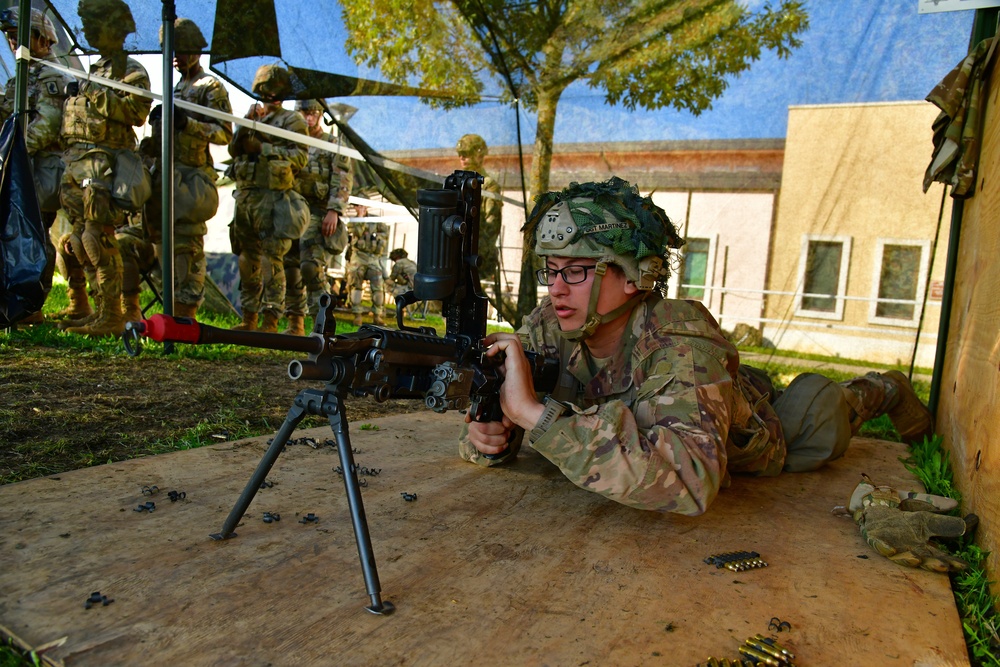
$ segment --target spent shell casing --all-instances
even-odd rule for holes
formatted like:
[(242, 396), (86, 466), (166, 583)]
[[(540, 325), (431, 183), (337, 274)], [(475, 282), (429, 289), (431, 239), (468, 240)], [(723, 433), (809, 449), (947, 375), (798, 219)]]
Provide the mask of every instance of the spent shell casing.
[(763, 663), (772, 667), (782, 667), (783, 661), (773, 657), (764, 652), (747, 645), (742, 645), (738, 648), (740, 653), (755, 660), (759, 663)]

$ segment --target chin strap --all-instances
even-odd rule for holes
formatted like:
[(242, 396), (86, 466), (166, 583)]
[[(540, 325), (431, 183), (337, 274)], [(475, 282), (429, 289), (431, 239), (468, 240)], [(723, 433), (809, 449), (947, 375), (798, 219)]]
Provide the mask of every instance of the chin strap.
[(597, 329), (600, 324), (616, 319), (633, 308), (648, 295), (648, 291), (639, 291), (620, 306), (605, 314), (597, 314), (597, 307), (603, 275), (607, 272), (607, 265), (603, 260), (595, 265), (595, 278), (593, 282), (589, 301), (587, 319), (581, 327), (568, 331), (560, 331), (561, 335), (569, 341), (578, 342), (590, 337)]

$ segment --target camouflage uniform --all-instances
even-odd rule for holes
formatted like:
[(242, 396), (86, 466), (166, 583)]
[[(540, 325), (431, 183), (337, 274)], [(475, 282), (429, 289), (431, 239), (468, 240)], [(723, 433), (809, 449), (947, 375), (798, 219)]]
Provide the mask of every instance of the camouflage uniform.
[[(46, 170), (51, 179), (55, 178), (63, 168), (61, 154), (60, 133), (66, 86), (70, 79), (38, 62), (33, 61), (29, 64), (27, 82), (27, 113), (26, 146), (32, 161), (33, 170), (37, 183), (42, 175), (39, 170)], [(48, 231), (54, 223), (58, 206), (49, 206), (43, 201), (39, 201), (46, 231), (45, 240), (45, 250), (47, 261), (42, 280), (46, 295), (51, 288), (56, 262), (56, 250), (49, 238)], [(3, 99), (0, 103), (0, 124), (13, 115), (15, 98), (15, 76), (7, 81)], [(81, 289), (85, 290), (85, 277), (80, 270), (74, 278)]]
[[(217, 176), (209, 148), (209, 144), (228, 145), (234, 135), (231, 124), (205, 115), (187, 113), (187, 121), (182, 130), (176, 131), (174, 145), (174, 236), (173, 240), (175, 296), (176, 304), (197, 307), (203, 301), (206, 266), (204, 247), (204, 237), (208, 230), (207, 221), (215, 215), (219, 202), (216, 184)], [(174, 90), (174, 98), (230, 114), (232, 110), (227, 90), (217, 78), (203, 71), (190, 78), (179, 81)], [(154, 191), (146, 210), (146, 215), (157, 232), (154, 238), (159, 243), (161, 201), (158, 176), (154, 181)]]
[[(485, 172), (483, 161), (488, 152), (488, 148), (484, 140), (478, 135), (468, 134), (460, 138), (456, 146), (456, 151), (465, 161), (462, 167), (484, 175), (482, 206), (479, 234), (479, 255), (482, 261), (479, 270), (479, 278), (491, 303), (504, 320), (510, 322), (514, 320), (516, 308), (509, 298), (505, 297), (502, 290), (499, 260), (500, 259), (499, 238), (502, 225), (502, 193), (499, 183)], [(496, 196), (487, 198), (485, 192)]]
[[(890, 411), (897, 404), (899, 387), (877, 372), (839, 384), (815, 373), (798, 376), (772, 405), (773, 389), (759, 384), (760, 376), (740, 364), (737, 351), (724, 337), (716, 321), (700, 302), (663, 299), (652, 294), (634, 309), (620, 347), (612, 358), (594, 362), (583, 344), (570, 342), (563, 336), (548, 297), (527, 318), (518, 333), (527, 348), (558, 360), (563, 373), (552, 397), (569, 406), (571, 410), (530, 445), (556, 465), (574, 484), (634, 508), (695, 515), (703, 513), (735, 472), (771, 477), (783, 471), (812, 471), (844, 454), (851, 438), (865, 421)], [(482, 465), (494, 465), (496, 460), (485, 459), (464, 437), (459, 446), (462, 457)], [(513, 456), (520, 447), (523, 430), (511, 448)]]
[[(338, 223), (336, 231), (330, 237), (322, 234), (323, 221), (328, 211), (336, 211), (340, 217), (345, 215), (354, 180), (354, 167), (351, 158), (314, 147), (309, 147), (306, 167), (297, 175), (295, 189), (309, 202), (310, 222), (305, 232), (285, 258), (285, 272), (288, 279), (286, 314), (305, 315), (307, 310), (314, 319), (318, 312), (320, 295), (331, 290), (327, 279), (328, 257), (340, 255), (346, 248), (348, 241), (347, 224)], [(315, 137), (323, 141), (342, 143), (330, 133), (324, 132)]]
[[(126, 211), (111, 196), (117, 154), (121, 151), (136, 151), (136, 136), (133, 128), (144, 124), (151, 105), (150, 98), (120, 92), (91, 81), (80, 83), (79, 94), (65, 101), (62, 129), (66, 167), (61, 186), (60, 200), (73, 225), (73, 231), (60, 240), (59, 251), (70, 250), (63, 257), (72, 284), (80, 270), (93, 271), (98, 295), (99, 316), (92, 332), (87, 326), (79, 330), (83, 333), (110, 332), (121, 328), (122, 261), (114, 230), (124, 222)], [(150, 90), (149, 77), (140, 63), (132, 58), (126, 58), (123, 76), (113, 76), (113, 58), (105, 56), (89, 67), (91, 74), (120, 81), (145, 90)]]
[(394, 264), (389, 277), (390, 284), (392, 285), (392, 291), (393, 297), (399, 296), (414, 288), (414, 278), (418, 269), (415, 262), (404, 256), (394, 260)]
[(369, 280), (372, 297), (372, 311), (375, 318), (380, 320), (384, 315), (383, 268), (381, 261), (385, 256), (390, 234), (390, 227), (384, 223), (355, 223), (349, 225), (352, 255), (347, 272), (347, 278), (351, 287), (352, 312), (358, 321), (364, 311), (361, 304), (364, 280)]
[[(286, 287), (283, 260), (295, 239), (300, 237), (308, 223), (308, 210), (305, 201), (293, 189), (296, 174), (307, 164), (308, 153), (302, 145), (263, 133), (259, 134), (241, 125), (235, 132), (228, 151), (235, 159), (231, 170), (236, 184), (236, 207), (231, 229), (234, 253), (239, 255), (241, 301), (245, 319), (252, 314), (253, 324), (246, 328), (255, 328), (257, 312), (263, 312), (268, 322), (267, 329), (272, 329), (283, 312)], [(308, 133), (304, 119), (296, 112), (278, 107), (271, 110), (257, 122), (304, 135)], [(260, 141), (260, 152), (247, 152), (245, 142)], [(266, 285), (262, 266), (264, 260), (270, 268)]]
[[(612, 357), (594, 360), (585, 341), (604, 323), (617, 319), (617, 311), (594, 317), (602, 270), (596, 268), (587, 323), (571, 331), (563, 330), (548, 296), (526, 319), (518, 334), (524, 346), (559, 362), (560, 378), (532, 432), (532, 447), (556, 465), (574, 484), (631, 507), (691, 515), (703, 514), (733, 473), (773, 476), (785, 471), (813, 470), (842, 455), (862, 422), (888, 411), (904, 438), (927, 434), (931, 418), (900, 373), (872, 374), (839, 385), (814, 373), (797, 377), (778, 398), (765, 374), (740, 364), (736, 348), (728, 342), (711, 314), (698, 302), (663, 299), (655, 288), (668, 275), (662, 262), (679, 243), (668, 218), (650, 200), (622, 194), (620, 178), (601, 184), (572, 185), (564, 199), (540, 199), (527, 227), (541, 256), (592, 258), (617, 265), (639, 290), (616, 310), (630, 315)], [(515, 458), (525, 432), (516, 428), (505, 451), (487, 458), (464, 435), (460, 441), (461, 457), (487, 467)], [(671, 226), (669, 234), (657, 230), (660, 223)]]

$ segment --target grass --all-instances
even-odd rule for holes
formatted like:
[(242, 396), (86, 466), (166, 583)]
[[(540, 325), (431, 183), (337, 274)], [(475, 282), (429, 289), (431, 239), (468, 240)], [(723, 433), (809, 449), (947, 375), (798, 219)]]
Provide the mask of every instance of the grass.
[[(952, 587), (962, 624), (971, 663), (974, 667), (991, 667), (1000, 665), (1000, 616), (997, 612), (998, 599), (991, 591), (991, 582), (986, 569), (986, 560), (989, 553), (980, 549), (969, 539), (963, 538), (956, 547), (949, 550), (969, 563), (969, 568), (963, 572), (952, 574)], [(935, 436), (911, 447), (910, 456), (904, 463), (909, 470), (918, 477), (929, 493), (949, 497), (961, 501), (961, 495), (953, 485), (954, 478), (949, 455), (941, 446), (941, 436)], [(958, 509), (953, 514), (961, 515)]]

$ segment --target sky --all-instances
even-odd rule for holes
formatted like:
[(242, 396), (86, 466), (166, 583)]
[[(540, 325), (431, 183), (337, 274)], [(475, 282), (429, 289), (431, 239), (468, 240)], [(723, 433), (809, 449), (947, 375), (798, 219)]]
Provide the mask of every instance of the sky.
[[(801, 37), (803, 45), (784, 61), (767, 52), (745, 74), (730, 79), (727, 91), (701, 116), (669, 109), (632, 111), (605, 103), (601, 92), (578, 82), (567, 90), (558, 107), (555, 143), (705, 139), (783, 138), (787, 131), (788, 106), (798, 105), (921, 100), (966, 53), (973, 19), (973, 11), (918, 14), (918, 0), (804, 0), (811, 26)], [(461, 134), (481, 134), (491, 146), (517, 143), (517, 117), (511, 107), (488, 101), (473, 108), (449, 112), (434, 110), (410, 97), (353, 97), (333, 99), (359, 108), (350, 124), (378, 151), (452, 148)], [(308, 30), (309, 40), (295, 40), (300, 60), (290, 64), (352, 75), (372, 75), (353, 65), (343, 52), (339, 11), (318, 11), (312, 2), (275, 2), (279, 23)], [(126, 45), (138, 49), (155, 50), (162, 9), (162, 0), (129, 0), (138, 29)], [(178, 15), (193, 17), (210, 37), (214, 3), (207, 0), (176, 0)], [(162, 91), (162, 59), (157, 55), (140, 55), (156, 91)], [(520, 112), (522, 143), (533, 143), (536, 123), (533, 114)], [(73, 28), (80, 27), (75, 12), (76, 0), (52, 0)], [(252, 99), (230, 85), (234, 113), (243, 116)], [(291, 60), (290, 38), (283, 38), (282, 51)], [(753, 8), (759, 8), (765, 0), (745, 0)], [(242, 73), (235, 63), (228, 72), (232, 76)], [(258, 63), (242, 65), (252, 73)], [(336, 9), (333, 3), (319, 5)]]

